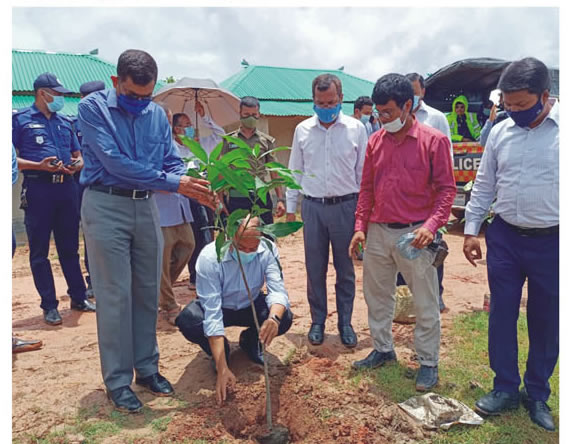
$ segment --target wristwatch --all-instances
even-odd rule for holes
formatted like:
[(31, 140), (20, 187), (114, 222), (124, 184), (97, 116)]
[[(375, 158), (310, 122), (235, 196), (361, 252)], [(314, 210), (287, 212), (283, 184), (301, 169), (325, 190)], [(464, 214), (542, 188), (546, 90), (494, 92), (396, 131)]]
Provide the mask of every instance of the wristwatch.
[(282, 198), (277, 198), (277, 202), (281, 202), (285, 204), (286, 204), (286, 200), (283, 196)]
[(276, 314), (272, 314), (274, 315), (271, 315), (269, 319), (271, 319), (275, 321), (279, 327), (281, 320)]

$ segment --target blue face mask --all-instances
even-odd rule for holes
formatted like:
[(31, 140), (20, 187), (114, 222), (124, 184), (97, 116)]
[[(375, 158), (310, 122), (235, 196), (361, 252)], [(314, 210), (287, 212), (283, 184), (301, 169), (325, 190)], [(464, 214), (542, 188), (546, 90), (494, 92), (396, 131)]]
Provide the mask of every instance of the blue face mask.
[(544, 106), (541, 102), (540, 98), (537, 103), (529, 109), (521, 111), (507, 111), (507, 113), (514, 121), (518, 126), (523, 127), (528, 127), (538, 116), (543, 110)]
[(415, 110), (419, 105), (421, 98), (422, 97), (414, 95), (413, 102), (413, 104), (412, 109)]
[(118, 97), (118, 102), (119, 106), (129, 113), (135, 115), (137, 115), (147, 107), (151, 101), (151, 99), (136, 99), (132, 97), (126, 95), (120, 94)]
[(337, 119), (341, 108), (341, 102), (332, 108), (321, 108), (314, 104), (313, 108), (317, 115), (320, 121), (324, 123), (330, 123)]
[[(245, 265), (249, 263), (254, 260), (254, 259), (257, 255), (257, 251), (252, 252), (248, 253), (240, 251), (239, 251), (241, 262), (241, 264)], [(237, 255), (234, 251), (234, 258), (236, 258), (237, 260)]]
[(53, 99), (53, 101), (49, 103), (50, 102), (46, 102), (48, 110), (53, 113), (56, 112), (60, 111), (64, 106), (65, 101), (63, 96), (51, 96)]
[(190, 126), (189, 126), (184, 128), (186, 138), (187, 137), (193, 139), (195, 135), (195, 128)]
[(361, 115), (360, 121), (364, 124), (368, 123), (370, 120), (370, 115)]

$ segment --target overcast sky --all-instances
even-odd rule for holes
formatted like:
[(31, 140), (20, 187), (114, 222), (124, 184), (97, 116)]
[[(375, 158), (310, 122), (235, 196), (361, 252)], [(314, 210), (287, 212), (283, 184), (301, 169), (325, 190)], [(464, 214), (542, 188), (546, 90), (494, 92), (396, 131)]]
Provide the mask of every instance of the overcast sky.
[(535, 56), (550, 66), (559, 66), (559, 25), (557, 8), (486, 8), (482, 9), (434, 8), (372, 8), (13, 8), (12, 47), (16, 49), (36, 49), (86, 53), (98, 47), (100, 57), (114, 64), (122, 51), (129, 48), (145, 49), (157, 60), (161, 79), (170, 76), (208, 77), (220, 83), (241, 69), (240, 62), (243, 57), (251, 64), (305, 68), (335, 69), (343, 65), (347, 73), (373, 81), (385, 73), (416, 71), (424, 75), (462, 58), (487, 56), (511, 60), (527, 56)]

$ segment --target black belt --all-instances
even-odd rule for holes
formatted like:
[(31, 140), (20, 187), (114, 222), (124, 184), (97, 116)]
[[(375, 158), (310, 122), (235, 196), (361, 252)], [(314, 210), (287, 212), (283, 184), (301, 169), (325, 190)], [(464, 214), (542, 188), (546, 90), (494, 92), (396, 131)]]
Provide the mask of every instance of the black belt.
[(389, 228), (394, 229), (400, 229), (407, 228), (420, 224), (422, 224), (426, 221), (422, 220), (421, 221), (417, 221), (408, 223), (388, 223), (386, 224)]
[(126, 197), (132, 198), (134, 200), (142, 200), (147, 199), (152, 196), (152, 192), (148, 190), (137, 190), (127, 189), (110, 186), (106, 186), (97, 184), (89, 185), (89, 189), (109, 194)]
[(550, 235), (559, 233), (559, 225), (543, 228), (532, 228), (522, 227), (511, 224), (507, 222), (502, 218), (498, 215), (495, 215), (509, 227), (515, 231), (519, 234), (523, 236), (530, 237), (534, 237)]
[(64, 183), (73, 180), (73, 176), (66, 174), (57, 174), (41, 172), (36, 173), (25, 173), (24, 177), (28, 180), (58, 184)]
[(353, 193), (348, 195), (332, 197), (318, 198), (305, 195), (303, 197), (314, 202), (325, 204), (334, 204), (354, 199), (358, 197), (358, 193)]

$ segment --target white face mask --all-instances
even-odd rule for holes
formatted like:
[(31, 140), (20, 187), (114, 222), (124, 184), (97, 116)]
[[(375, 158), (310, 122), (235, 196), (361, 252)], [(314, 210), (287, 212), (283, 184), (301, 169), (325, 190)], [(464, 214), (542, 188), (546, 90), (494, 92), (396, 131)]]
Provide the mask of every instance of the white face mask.
[(408, 113), (407, 116), (403, 122), (400, 117), (390, 122), (384, 123), (383, 122), (383, 127), (387, 132), (391, 133), (395, 133), (401, 130), (404, 126), (409, 115)]

